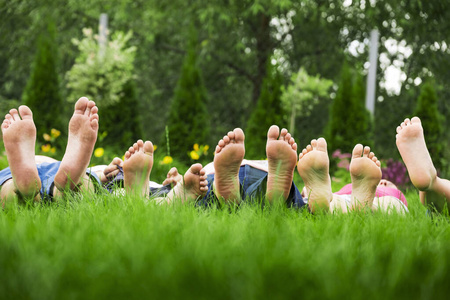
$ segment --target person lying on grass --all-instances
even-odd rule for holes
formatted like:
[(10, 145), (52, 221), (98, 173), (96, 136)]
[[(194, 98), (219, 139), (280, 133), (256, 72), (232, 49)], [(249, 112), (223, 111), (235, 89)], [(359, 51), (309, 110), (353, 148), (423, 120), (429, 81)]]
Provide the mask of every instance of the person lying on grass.
[[(3, 208), (6, 203), (18, 200), (22, 202), (27, 199), (38, 201), (45, 199), (56, 199), (61, 197), (68, 191), (76, 192), (85, 191), (93, 191), (106, 180), (106, 176), (101, 177), (87, 168), (92, 154), (98, 131), (98, 109), (94, 102), (82, 97), (76, 102), (74, 113), (69, 123), (69, 134), (67, 147), (62, 161), (53, 161), (41, 156), (35, 156), (36, 129), (33, 119), (32, 111), (24, 104), (17, 109), (13, 109), (6, 115), (1, 127), (9, 167), (0, 172), (0, 197)], [(123, 167), (124, 186), (127, 193), (137, 194), (142, 197), (148, 195), (150, 173), (153, 163), (153, 146), (151, 142), (139, 140), (126, 152)], [(178, 194), (186, 193), (185, 198), (191, 197), (194, 193), (206, 194), (206, 181), (201, 174), (201, 165), (197, 164), (191, 167), (185, 176), (186, 187), (176, 189), (172, 193), (178, 192)]]
[(445, 206), (450, 204), (450, 181), (439, 177), (434, 166), (426, 145), (423, 129), (421, 121), (417, 116), (411, 119), (407, 118), (397, 127), (396, 144), (399, 151), (408, 171), (410, 179), (414, 186), (418, 189), (421, 202), (425, 205), (430, 204), (434, 206), (438, 211), (442, 211)]

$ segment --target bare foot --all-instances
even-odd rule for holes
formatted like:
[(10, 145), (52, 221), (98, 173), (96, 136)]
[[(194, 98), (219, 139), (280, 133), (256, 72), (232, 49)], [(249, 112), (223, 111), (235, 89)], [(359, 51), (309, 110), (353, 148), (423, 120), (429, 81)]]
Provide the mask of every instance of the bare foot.
[(35, 161), (35, 152), (36, 130), (31, 110), (27, 106), (21, 105), (18, 110), (12, 108), (6, 116), (1, 126), (8, 163), (11, 171), (15, 187), (20, 196), (25, 197), (33, 197), (37, 195), (41, 187), (41, 183), (38, 174)]
[(138, 140), (125, 154), (125, 159), (123, 164), (124, 180), (124, 187), (127, 192), (136, 193), (142, 197), (148, 196), (149, 192), (149, 180), (151, 171), (153, 164), (153, 154), (154, 150), (152, 142), (148, 141), (144, 143), (142, 140)]
[(162, 185), (166, 185), (170, 184), (174, 187), (177, 183), (182, 181), (183, 180), (183, 176), (180, 174), (179, 173), (176, 167), (172, 167), (169, 171), (167, 175), (167, 178), (163, 181)]
[(434, 205), (438, 211), (441, 211), (448, 202), (450, 198), (450, 181), (438, 177), (426, 145), (421, 121), (418, 117), (414, 117), (410, 120), (406, 118), (397, 129), (396, 144), (408, 170), (409, 176), (415, 187), (419, 189), (420, 199), (423, 204), (430, 203)]
[(330, 202), (333, 198), (331, 186), (331, 181), (329, 173), (329, 159), (327, 149), (327, 144), (325, 138), (320, 138), (317, 140), (313, 139), (310, 144), (300, 153), (297, 169), (305, 184), (309, 208), (313, 213), (319, 210), (328, 210), (329, 208)]
[(268, 131), (268, 137), (266, 147), (266, 153), (268, 160), (268, 173), (266, 197), (269, 202), (272, 203), (279, 200), (283, 202), (288, 198), (291, 187), (292, 186), (293, 174), (297, 160), (297, 145), (294, 139), (287, 130), (283, 128), (280, 133), (279, 127), (273, 124)]
[(414, 117), (410, 120), (406, 119), (397, 127), (396, 144), (407, 168), (411, 181), (415, 187), (421, 191), (425, 191), (430, 188), (432, 184), (436, 179), (437, 173), (435, 169), (426, 145), (423, 130), (420, 119), (418, 117)]
[(80, 183), (80, 179), (85, 173), (89, 163), (97, 137), (98, 125), (98, 109), (93, 101), (89, 101), (87, 98), (83, 97), (76, 102), (74, 113), (69, 123), (69, 131), (68, 142), (64, 156), (54, 181), (55, 185), (59, 190), (63, 190), (67, 187), (73, 189)]
[(357, 144), (354, 148), (352, 154), (352, 158), (349, 169), (352, 180), (352, 187), (351, 204), (353, 208), (357, 208), (368, 207), (372, 208), (377, 186), (379, 184), (382, 175), (380, 167), (380, 163), (374, 153), (370, 151), (370, 147)]
[(190, 202), (194, 201), (200, 197), (205, 196), (208, 190), (208, 185), (206, 173), (203, 169), (201, 164), (198, 163), (191, 166), (188, 171), (184, 175), (182, 180), (178, 182), (175, 187), (171, 190), (167, 196), (169, 203), (176, 198), (180, 198), (183, 203)]
[(215, 151), (214, 164), (215, 171), (214, 188), (215, 194), (226, 201), (224, 202), (233, 202), (237, 203), (241, 200), (240, 197), (239, 169), (245, 154), (245, 148), (244, 143), (245, 137), (242, 129), (238, 128), (231, 131), (219, 141)]

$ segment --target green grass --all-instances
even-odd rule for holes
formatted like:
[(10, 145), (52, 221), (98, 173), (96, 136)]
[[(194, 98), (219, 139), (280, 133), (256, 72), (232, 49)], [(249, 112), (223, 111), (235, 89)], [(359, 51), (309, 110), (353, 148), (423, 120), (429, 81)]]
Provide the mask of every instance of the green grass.
[(13, 207), (0, 211), (0, 299), (96, 299), (100, 298), (151, 299), (185, 298), (194, 299), (277, 299), (328, 298), (357, 299), (412, 298), (431, 299), (445, 297), (450, 290), (450, 275), (448, 268), (450, 257), (450, 234), (448, 218), (444, 216), (430, 217), (419, 203), (415, 191), (407, 194), (411, 213), (405, 216), (376, 213), (361, 213), (326, 215), (311, 215), (305, 211), (274, 207), (262, 210), (256, 206), (244, 205), (235, 212), (218, 209), (200, 209), (193, 206), (168, 206), (146, 205), (137, 199), (89, 195), (60, 204)]

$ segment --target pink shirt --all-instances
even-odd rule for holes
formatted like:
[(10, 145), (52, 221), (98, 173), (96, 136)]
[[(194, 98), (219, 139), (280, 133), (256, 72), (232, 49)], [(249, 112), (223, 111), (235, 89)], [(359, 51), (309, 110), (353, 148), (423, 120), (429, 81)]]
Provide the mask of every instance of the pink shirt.
[[(407, 207), (407, 201), (403, 193), (399, 190), (395, 188), (392, 188), (380, 186), (378, 187), (377, 187), (375, 196), (378, 197), (388, 196), (392, 196), (398, 199), (404, 203)], [(334, 194), (343, 195), (351, 195), (352, 189), (352, 184), (347, 184), (337, 192)]]

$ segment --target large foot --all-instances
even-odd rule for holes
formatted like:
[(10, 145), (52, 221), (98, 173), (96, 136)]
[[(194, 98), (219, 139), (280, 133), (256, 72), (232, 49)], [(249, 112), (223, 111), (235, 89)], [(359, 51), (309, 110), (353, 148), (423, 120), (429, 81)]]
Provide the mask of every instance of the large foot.
[(422, 125), (420, 120), (418, 117), (414, 117), (410, 120), (406, 119), (397, 128), (396, 143), (400, 153), (407, 168), (411, 181), (415, 187), (422, 191), (428, 190), (436, 179), (437, 173), (435, 169), (426, 145)]
[(149, 192), (149, 180), (151, 171), (153, 164), (153, 154), (154, 150), (153, 145), (150, 141), (143, 142), (142, 140), (138, 140), (125, 154), (125, 159), (123, 164), (124, 180), (124, 184), (125, 190), (129, 193), (135, 193), (142, 197), (148, 196)]
[(288, 131), (283, 128), (280, 133), (279, 127), (273, 124), (268, 131), (268, 137), (266, 147), (266, 153), (268, 160), (268, 172), (266, 198), (271, 203), (279, 201), (284, 203), (288, 197), (292, 184), (293, 174), (297, 160), (297, 145), (294, 139)]
[[(183, 179), (176, 184), (176, 185), (167, 196), (169, 203), (178, 198), (184, 203), (192, 202), (200, 198), (205, 196), (208, 190), (208, 185), (206, 173), (203, 169), (201, 164), (197, 163), (197, 164), (192, 165), (183, 177)], [(178, 174), (178, 171), (175, 172)]]
[(215, 170), (214, 189), (217, 196), (227, 202), (239, 203), (240, 199), (239, 169), (245, 154), (245, 148), (244, 143), (245, 137), (243, 132), (240, 128), (236, 128), (225, 136), (219, 142), (215, 150), (214, 165)]
[(352, 158), (349, 169), (350, 171), (352, 182), (352, 190), (351, 201), (352, 208), (360, 209), (366, 207), (372, 208), (377, 186), (381, 179), (382, 173), (380, 167), (380, 163), (374, 153), (370, 151), (370, 147), (357, 144), (354, 148), (352, 154)]
[(98, 125), (98, 109), (93, 101), (89, 101), (86, 97), (82, 97), (75, 103), (75, 111), (69, 123), (69, 132), (67, 148), (58, 171), (55, 177), (55, 186), (60, 190), (67, 188), (73, 189), (78, 186), (80, 182), (80, 178), (84, 175), (89, 163), (97, 137)]
[(6, 116), (1, 126), (6, 153), (8, 162), (16, 189), (20, 196), (25, 197), (33, 197), (38, 194), (41, 187), (41, 183), (38, 174), (35, 161), (35, 152), (36, 130), (31, 110), (27, 106), (21, 105), (18, 110), (12, 108)]
[(320, 138), (317, 140), (312, 140), (310, 145), (308, 145), (300, 154), (297, 169), (305, 184), (307, 197), (308, 197), (308, 206), (313, 213), (319, 210), (328, 210), (333, 197), (332, 193), (330, 176), (329, 173), (329, 159), (327, 151), (327, 144), (325, 138)]

